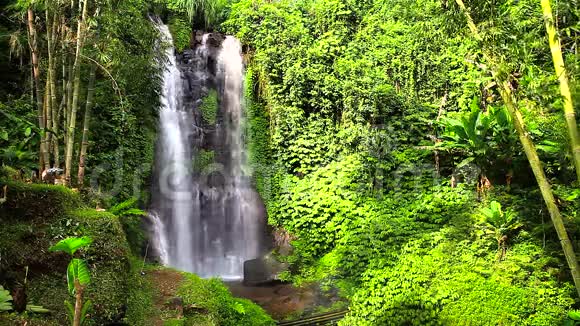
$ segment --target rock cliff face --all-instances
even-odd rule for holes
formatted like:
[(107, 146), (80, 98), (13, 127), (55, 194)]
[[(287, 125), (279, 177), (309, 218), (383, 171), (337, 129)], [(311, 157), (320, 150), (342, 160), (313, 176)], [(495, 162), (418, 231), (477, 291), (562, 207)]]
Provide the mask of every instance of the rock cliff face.
[(191, 44), (191, 48), (183, 51), (183, 53), (176, 54), (177, 58), (178, 67), (182, 74), (183, 82), (183, 107), (193, 114), (195, 127), (196, 132), (190, 136), (193, 144), (198, 148), (212, 150), (216, 148), (215, 132), (216, 126), (204, 120), (200, 109), (204, 99), (208, 96), (211, 89), (215, 90), (220, 82), (217, 75), (217, 63), (221, 45), (225, 37), (221, 34), (217, 33), (206, 34), (202, 31), (195, 31)]

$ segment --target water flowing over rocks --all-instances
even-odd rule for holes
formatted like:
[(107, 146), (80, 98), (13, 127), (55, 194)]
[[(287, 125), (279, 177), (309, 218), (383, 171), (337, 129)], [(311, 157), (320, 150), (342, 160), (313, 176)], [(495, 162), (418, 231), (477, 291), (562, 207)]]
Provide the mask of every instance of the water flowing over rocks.
[[(166, 57), (161, 111), (150, 215), (151, 233), (154, 250), (163, 264), (206, 277), (219, 277), (223, 279), (239, 279), (243, 278), (244, 262), (262, 256), (265, 251), (265, 208), (259, 196), (252, 186), (244, 141), (243, 75), (244, 71), (240, 42), (233, 37), (216, 33), (206, 34), (197, 31), (192, 39), (194, 47), (176, 55), (171, 45), (166, 48)], [(218, 105), (216, 116), (211, 119), (203, 116), (202, 107), (204, 100), (213, 90), (217, 91)], [(159, 24), (158, 28), (165, 43), (172, 43), (171, 35), (165, 25)], [(203, 166), (199, 163), (203, 153), (210, 153), (211, 162)]]

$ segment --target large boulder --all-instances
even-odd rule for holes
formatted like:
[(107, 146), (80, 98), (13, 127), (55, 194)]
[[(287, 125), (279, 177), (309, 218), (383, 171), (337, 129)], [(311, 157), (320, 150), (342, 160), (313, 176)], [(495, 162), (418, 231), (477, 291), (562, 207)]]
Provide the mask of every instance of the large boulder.
[(273, 255), (269, 254), (261, 258), (250, 260), (244, 262), (244, 284), (250, 286), (255, 286), (270, 283), (279, 280), (280, 273), (287, 270), (289, 266), (285, 263), (279, 262)]

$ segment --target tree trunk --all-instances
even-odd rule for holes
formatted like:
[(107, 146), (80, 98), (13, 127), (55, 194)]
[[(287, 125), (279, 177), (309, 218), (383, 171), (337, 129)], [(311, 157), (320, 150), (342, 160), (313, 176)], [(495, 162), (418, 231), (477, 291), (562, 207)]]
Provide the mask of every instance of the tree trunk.
[(77, 41), (75, 59), (73, 68), (74, 74), (74, 79), (72, 99), (72, 107), (70, 113), (67, 137), (65, 164), (65, 178), (66, 184), (70, 186), (71, 182), (72, 163), (74, 139), (76, 124), (76, 117), (78, 109), (78, 104), (81, 80), (81, 57), (84, 38), (83, 31), (84, 33), (84, 24), (86, 20), (88, 0), (85, 0), (83, 6), (82, 14), (78, 21), (77, 32)]
[(86, 157), (88, 146), (89, 129), (92, 107), (93, 107), (94, 87), (96, 66), (93, 64), (91, 67), (88, 88), (86, 104), (83, 127), (82, 143), (81, 144), (79, 164), (78, 177), (78, 185), (79, 189), (83, 188), (84, 184), (84, 180), (86, 163)]
[[(54, 130), (57, 135), (60, 135), (61, 123), (60, 125), (63, 110), (66, 110), (67, 94), (67, 75), (66, 56), (66, 52), (63, 45), (62, 52), (62, 75), (61, 96), (61, 100), (56, 114)], [(57, 138), (54, 149), (55, 154), (54, 155), (55, 167), (61, 167), (60, 154), (60, 146)], [(66, 125), (61, 129), (66, 131)], [(67, 137), (63, 137), (65, 141)]]
[(560, 93), (564, 100), (564, 111), (572, 149), (572, 158), (575, 168), (578, 182), (580, 182), (580, 140), (572, 98), (570, 90), (568, 77), (561, 49), (560, 40), (554, 24), (554, 20), (551, 7), (550, 0), (540, 0), (541, 4), (553, 61), (555, 72), (560, 84)]
[(39, 176), (41, 176), (43, 171), (49, 168), (49, 161), (46, 143), (45, 128), (45, 121), (43, 103), (43, 99), (40, 82), (40, 74), (38, 54), (37, 39), (35, 24), (35, 17), (31, 8), (28, 8), (27, 13), (27, 21), (29, 40), (29, 45), (31, 52), (31, 57), (33, 69), (33, 78), (35, 86), (35, 92), (38, 115), (38, 120), (41, 142), (40, 140), (39, 160), (40, 164), (39, 169)]
[[(500, 77), (499, 70), (491, 55), (483, 48), (484, 56), (490, 67), (493, 76), (499, 86), (500, 94), (513, 120), (514, 125), (538, 184), (542, 195), (561, 243), (562, 248), (572, 275), (573, 280), (579, 296), (580, 296), (580, 274), (578, 262), (571, 242), (569, 238), (559, 209), (555, 202), (554, 196), (550, 184), (547, 179), (535, 147), (526, 129), (524, 120), (513, 95), (511, 89), (509, 82)], [(483, 40), (477, 28), (465, 6), (462, 0), (455, 0), (466, 17), (468, 25), (475, 38), (479, 41)]]

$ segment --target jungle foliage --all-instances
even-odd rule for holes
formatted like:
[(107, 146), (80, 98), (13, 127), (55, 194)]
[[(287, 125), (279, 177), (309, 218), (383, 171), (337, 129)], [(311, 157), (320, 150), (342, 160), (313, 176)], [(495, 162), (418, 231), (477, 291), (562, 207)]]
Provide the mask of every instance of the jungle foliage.
[[(50, 168), (63, 169), (63, 182), (79, 188), (91, 188), (105, 206), (145, 190), (152, 161), (158, 103), (159, 73), (155, 60), (154, 46), (157, 41), (157, 33), (149, 18), (150, 4), (139, 0), (121, 1), (87, 1), (86, 11), (84, 5), (77, 8), (76, 2), (50, 1), (5, 1), (0, 4), (3, 10), (1, 43), (8, 53), (2, 56), (1, 66), (10, 72), (7, 78), (20, 78), (18, 91), (12, 90), (2, 97), (0, 107), (0, 156), (1, 164), (16, 168), (24, 179), (41, 178), (42, 173)], [(118, 18), (118, 13), (123, 13), (123, 19)]]
[[(498, 80), (507, 80), (553, 189), (574, 247), (578, 248), (577, 209), (580, 205), (573, 193), (577, 184), (561, 98), (539, 1), (469, 1), (468, 10), (483, 36), (481, 41), (471, 35), (462, 10), (452, 1), (371, 0), (367, 1), (331, 0), (275, 1), (243, 0), (233, 5), (224, 29), (238, 36), (248, 48), (247, 90), (248, 140), (257, 186), (267, 205), (271, 225), (288, 233), (293, 252), (279, 257), (292, 265), (284, 277), (295, 282), (323, 282), (350, 300), (350, 312), (342, 325), (410, 324), (415, 325), (463, 324), (558, 325), (566, 320), (568, 310), (577, 304), (573, 283), (560, 245), (503, 98)], [(552, 3), (574, 101), (578, 96), (578, 10), (572, 3)], [(494, 57), (502, 75), (493, 77), (485, 55)]]
[[(27, 265), (32, 271), (28, 288), (30, 299), (54, 311), (45, 321), (54, 324), (66, 323), (66, 311), (61, 304), (70, 294), (63, 280), (68, 261), (64, 255), (53, 258), (38, 250), (67, 237), (91, 236), (95, 242), (81, 254), (90, 269), (92, 282), (85, 295), (93, 302), (94, 315), (85, 322), (96, 325), (118, 322), (147, 324), (153, 297), (147, 281), (140, 279), (135, 255), (143, 254), (145, 244), (139, 207), (148, 198), (134, 199), (147, 185), (152, 161), (159, 94), (158, 35), (149, 15), (157, 14), (169, 25), (178, 54), (191, 46), (195, 29), (217, 30), (236, 35), (244, 43), (246, 140), (255, 185), (267, 206), (269, 222), (277, 234), (285, 234), (274, 255), (290, 265), (282, 277), (297, 284), (316, 282), (349, 301), (349, 313), (341, 325), (539, 325), (578, 324), (580, 303), (559, 237), (570, 236), (569, 249), (580, 249), (580, 195), (578, 181), (574, 104), (580, 103), (579, 7), (576, 1), (520, 0), (474, 1), (408, 0), (220, 0), (26, 1), (1, 1), (0, 6), (10, 14), (0, 16), (0, 71), (7, 79), (0, 89), (0, 164), (12, 167), (0, 169), (1, 186), (0, 223), (0, 264), (0, 283), (17, 288)], [(174, 321), (226, 325), (268, 325), (274, 322), (250, 302), (233, 298), (221, 282), (187, 275), (179, 291), (186, 305), (199, 306), (208, 313)], [(82, 197), (66, 187), (19, 183), (49, 168), (64, 167), (67, 185), (83, 187)], [(201, 107), (204, 124), (215, 123), (219, 96), (211, 92)], [(195, 160), (200, 170), (217, 154), (203, 150)], [(7, 310), (15, 299), (0, 288), (0, 310)], [(22, 316), (2, 313), (0, 321), (21, 321)], [(84, 205), (112, 207), (109, 213), (88, 209)], [(563, 225), (554, 224), (554, 210)]]

